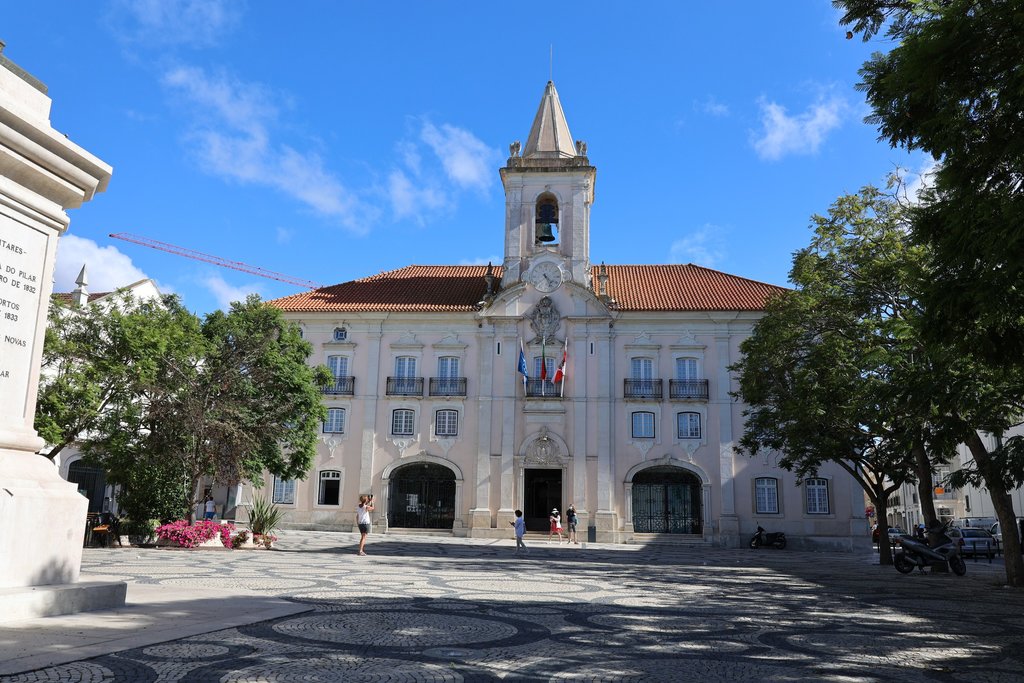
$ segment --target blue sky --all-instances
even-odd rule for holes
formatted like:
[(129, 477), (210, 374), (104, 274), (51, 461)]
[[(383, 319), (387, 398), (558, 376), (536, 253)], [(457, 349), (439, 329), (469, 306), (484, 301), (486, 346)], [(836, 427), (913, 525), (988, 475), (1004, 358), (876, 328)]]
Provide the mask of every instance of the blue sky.
[(585, 140), (598, 174), (591, 223), (591, 258), (616, 264), (695, 263), (762, 281), (786, 285), (792, 253), (809, 242), (809, 216), (825, 212), (837, 196), (883, 180), (897, 167), (920, 173), (929, 161), (879, 143), (856, 85), (858, 68), (871, 51), (888, 46), (846, 39), (837, 13), (826, 0), (723, 2), (402, 2), (168, 0), (4, 3), (0, 15), (4, 54), (50, 87), (53, 126), (115, 168), (109, 190), (71, 214), (71, 227), (59, 250), (56, 291), (69, 291), (83, 262), (88, 262), (91, 291), (103, 291), (148, 276), (202, 314), (255, 291), (267, 299), (301, 291), (294, 286), (108, 238), (109, 233), (126, 232), (329, 285), (412, 264), (500, 263), (503, 249), (504, 198), (498, 172), (514, 139), (524, 140), (552, 70), (573, 137)]

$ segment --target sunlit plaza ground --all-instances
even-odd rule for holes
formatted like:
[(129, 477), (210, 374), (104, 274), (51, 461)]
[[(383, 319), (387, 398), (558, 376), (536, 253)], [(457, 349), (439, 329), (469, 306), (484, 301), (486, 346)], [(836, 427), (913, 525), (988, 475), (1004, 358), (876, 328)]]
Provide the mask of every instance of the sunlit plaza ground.
[(968, 560), (968, 576), (913, 574), (905, 576), (878, 564), (877, 555), (848, 555), (772, 550), (720, 550), (661, 544), (649, 546), (564, 545), (529, 539), (530, 554), (515, 554), (513, 539), (498, 541), (421, 536), (372, 535), (364, 558), (355, 555), (356, 534), (285, 531), (272, 551), (124, 549), (86, 549), (82, 580), (119, 578), (129, 583), (126, 609), (11, 624), (0, 630), (1, 681), (466, 681), (476, 680), (795, 681), (1018, 681), (1024, 678), (1024, 592), (1004, 587), (1002, 563)]

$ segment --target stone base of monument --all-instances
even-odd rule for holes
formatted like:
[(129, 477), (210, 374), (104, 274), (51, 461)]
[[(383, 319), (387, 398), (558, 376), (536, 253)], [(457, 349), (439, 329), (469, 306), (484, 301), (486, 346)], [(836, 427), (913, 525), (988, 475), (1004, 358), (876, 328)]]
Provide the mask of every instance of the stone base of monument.
[(64, 480), (50, 461), (35, 454), (0, 449), (0, 521), (3, 527), (0, 540), (0, 621), (58, 615), (82, 611), (122, 607), (125, 603), (126, 583), (79, 583), (79, 577), (88, 500), (77, 491), (75, 485)]
[(0, 614), (0, 623), (5, 623), (28, 619), (123, 607), (126, 600), (127, 584), (123, 582), (78, 582), (80, 583), (0, 589), (0, 602), (4, 607)]

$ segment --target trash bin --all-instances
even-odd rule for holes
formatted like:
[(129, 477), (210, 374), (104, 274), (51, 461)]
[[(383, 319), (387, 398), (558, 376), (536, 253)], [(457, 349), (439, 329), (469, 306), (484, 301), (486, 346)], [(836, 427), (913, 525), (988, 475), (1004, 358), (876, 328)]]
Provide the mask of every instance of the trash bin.
[(596, 526), (588, 526), (587, 531), (587, 541), (591, 543), (596, 542)]

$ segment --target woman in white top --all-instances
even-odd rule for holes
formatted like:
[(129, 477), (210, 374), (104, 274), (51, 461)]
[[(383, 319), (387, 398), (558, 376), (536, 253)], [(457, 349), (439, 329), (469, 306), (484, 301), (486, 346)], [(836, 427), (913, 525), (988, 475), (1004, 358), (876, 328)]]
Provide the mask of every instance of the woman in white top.
[(358, 555), (366, 555), (364, 549), (366, 538), (371, 526), (370, 512), (374, 510), (372, 494), (362, 494), (359, 499), (359, 504), (357, 508), (357, 522), (361, 535), (359, 544)]

